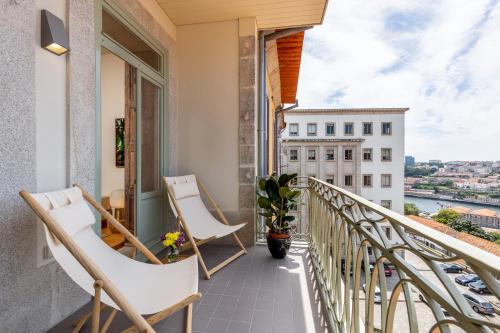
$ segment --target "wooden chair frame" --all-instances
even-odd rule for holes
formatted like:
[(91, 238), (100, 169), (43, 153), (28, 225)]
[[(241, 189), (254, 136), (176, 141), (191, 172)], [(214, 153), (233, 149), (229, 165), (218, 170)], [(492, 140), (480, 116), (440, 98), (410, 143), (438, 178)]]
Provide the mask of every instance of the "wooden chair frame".
[[(177, 213), (177, 219), (181, 228), (183, 229), (189, 241), (186, 245), (181, 248), (181, 252), (192, 247), (198, 258), (201, 266), (205, 274), (206, 279), (210, 279), (212, 275), (226, 266), (241, 256), (247, 253), (246, 249), (235, 232), (231, 233), (235, 241), (240, 248), (240, 251), (210, 269), (208, 269), (200, 252), (198, 246), (209, 242), (217, 238), (215, 236), (205, 239), (195, 240), (186, 224), (184, 216), (178, 205), (172, 190), (171, 185), (168, 184), (167, 177), (163, 177), (167, 188), (168, 196), (172, 203)], [(228, 221), (222, 212), (222, 211), (201, 181), (195, 176), (197, 184), (201, 191), (207, 198), (211, 205), (215, 210), (221, 222), (227, 225), (230, 225)]]
[[(73, 332), (79, 332), (81, 328), (88, 318), (92, 317), (92, 333), (102, 333), (106, 332), (110, 325), (116, 314), (116, 309), (113, 309), (100, 331), (99, 327), (100, 313), (107, 305), (101, 305), (100, 296), (103, 289), (134, 324), (121, 332), (123, 333), (141, 332), (150, 333), (156, 333), (152, 326), (162, 320), (181, 309), (187, 306), (186, 327), (186, 333), (192, 333), (192, 312), (193, 302), (201, 298), (201, 293), (195, 293), (190, 295), (181, 301), (157, 313), (150, 316), (146, 319), (133, 307), (114, 284), (105, 275), (85, 252), (83, 252), (77, 244), (54, 220), (40, 204), (27, 191), (21, 191), (20, 195), (47, 227), (52, 234), (57, 238), (74, 257), (91, 276), (95, 281), (94, 285), (95, 291), (92, 314), (84, 315), (77, 323)], [(77, 184), (75, 184), (82, 192), (84, 199), (93, 207), (127, 239), (135, 249), (139, 250), (152, 264), (162, 264), (162, 262), (131, 233), (108, 212), (91, 197), (84, 189)]]

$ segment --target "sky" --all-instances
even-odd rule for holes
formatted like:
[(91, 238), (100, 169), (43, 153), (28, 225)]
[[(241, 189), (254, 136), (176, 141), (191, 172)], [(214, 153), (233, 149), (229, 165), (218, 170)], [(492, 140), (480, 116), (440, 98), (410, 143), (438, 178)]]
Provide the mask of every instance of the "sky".
[(500, 0), (330, 0), (323, 24), (306, 32), (297, 96), (300, 108), (391, 107), (409, 107), (406, 117), (405, 154), (415, 156), (417, 161), (426, 161), (430, 159), (453, 160), (500, 160)]

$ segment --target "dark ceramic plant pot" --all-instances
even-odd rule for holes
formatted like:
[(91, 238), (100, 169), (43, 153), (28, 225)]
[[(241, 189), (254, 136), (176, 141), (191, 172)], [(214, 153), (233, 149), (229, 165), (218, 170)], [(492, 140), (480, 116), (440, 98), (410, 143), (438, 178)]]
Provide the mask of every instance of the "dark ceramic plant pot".
[(287, 234), (277, 234), (269, 232), (267, 235), (267, 240), (268, 248), (273, 257), (278, 259), (282, 259), (286, 256), (291, 244), (291, 236)]

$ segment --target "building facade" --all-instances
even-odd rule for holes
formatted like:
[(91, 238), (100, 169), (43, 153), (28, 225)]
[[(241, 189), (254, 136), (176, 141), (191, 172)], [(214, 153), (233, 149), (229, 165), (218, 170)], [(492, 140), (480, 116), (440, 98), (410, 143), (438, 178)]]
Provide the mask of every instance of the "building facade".
[(282, 151), (281, 156), (281, 171), (291, 173), (298, 173), (300, 177), (314, 177), (328, 182), (362, 196), (375, 203), (402, 214), (404, 210), (404, 120), (406, 108), (396, 109), (344, 109), (310, 110), (296, 109), (285, 112), (286, 127), (281, 136)]
[(415, 157), (407, 155), (406, 157), (405, 155), (405, 165), (408, 166), (414, 166), (415, 164)]
[[(255, 210), (255, 175), (267, 156), (258, 157), (263, 145), (257, 134), (258, 120), (274, 117), (273, 111), (288, 98), (294, 99), (298, 66), (291, 72), (281, 65), (289, 50), (295, 50), (294, 60), (299, 62), (304, 29), (322, 22), (327, 1), (287, 3), (253, 1), (231, 5), (217, 1), (182, 2), (149, 0), (30, 0), (26, 1), (3, 1), (0, 7), (0, 36), (5, 46), (0, 51), (0, 59), (5, 69), (0, 72), (2, 106), (0, 114), (0, 227), (0, 280), (10, 282), (0, 284), (0, 332), (44, 332), (89, 301), (91, 297), (78, 287), (53, 260), (46, 245), (43, 226), (19, 195), (19, 191), (42, 192), (62, 189), (78, 183), (101, 202), (115, 190), (125, 190), (126, 213), (134, 219), (130, 229), (155, 254), (162, 249), (160, 234), (176, 228), (175, 219), (168, 205), (162, 177), (195, 174), (203, 181), (232, 224), (247, 222), (239, 237), (250, 247), (256, 239)], [(60, 20), (69, 41), (69, 52), (59, 56), (42, 48), (41, 10), (47, 10)], [(116, 119), (125, 119), (125, 148), (125, 165), (117, 163), (115, 141)], [(104, 224), (99, 218), (95, 228), (104, 236)], [(280, 30), (259, 43), (260, 30), (269, 34)], [(282, 86), (279, 77), (289, 77), (292, 73), (288, 87)], [(311, 13), (307, 18), (300, 14), (305, 10)], [(266, 110), (266, 95), (270, 102)]]

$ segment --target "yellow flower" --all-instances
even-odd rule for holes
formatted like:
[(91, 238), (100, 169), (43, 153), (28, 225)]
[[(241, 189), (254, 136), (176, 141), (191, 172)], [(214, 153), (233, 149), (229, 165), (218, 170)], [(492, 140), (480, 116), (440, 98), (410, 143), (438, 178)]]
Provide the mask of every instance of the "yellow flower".
[(169, 238), (168, 238), (163, 241), (163, 245), (167, 247), (171, 246), (175, 244), (175, 240), (173, 240)]

